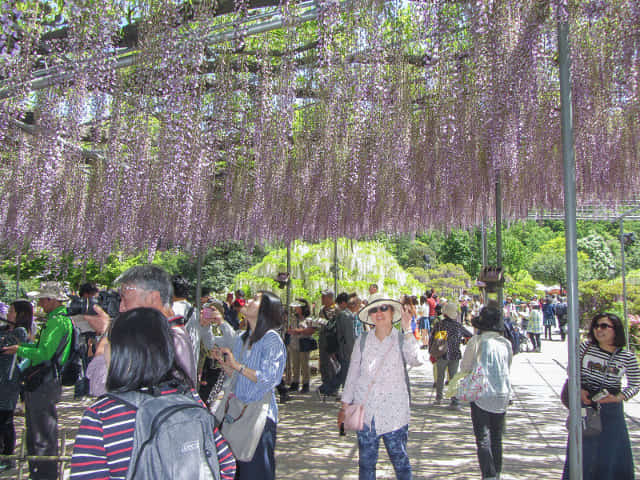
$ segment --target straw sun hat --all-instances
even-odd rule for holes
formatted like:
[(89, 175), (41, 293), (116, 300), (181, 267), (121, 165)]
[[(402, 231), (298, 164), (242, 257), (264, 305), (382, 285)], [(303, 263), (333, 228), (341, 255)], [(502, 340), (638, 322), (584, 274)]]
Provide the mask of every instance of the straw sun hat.
[(382, 293), (377, 293), (369, 297), (368, 304), (361, 309), (358, 313), (358, 316), (361, 321), (369, 325), (375, 325), (374, 322), (369, 321), (369, 311), (374, 308), (384, 305), (389, 305), (393, 307), (393, 316), (392, 323), (395, 323), (401, 320), (402, 316), (402, 304), (398, 301), (387, 298)]

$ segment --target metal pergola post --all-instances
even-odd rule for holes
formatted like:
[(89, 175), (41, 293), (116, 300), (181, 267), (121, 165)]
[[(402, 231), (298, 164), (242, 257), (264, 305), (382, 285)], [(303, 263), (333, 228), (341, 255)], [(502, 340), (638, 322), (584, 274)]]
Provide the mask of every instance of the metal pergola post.
[(291, 310), (291, 280), (292, 282), (291, 273), (291, 242), (287, 242), (286, 263), (287, 261), (286, 268), (287, 272), (289, 276), (288, 281), (286, 287), (286, 300), (287, 322), (287, 327), (291, 326), (291, 320), (290, 316)]
[[(498, 269), (502, 269), (502, 188), (500, 170), (497, 173), (495, 189), (496, 215), (496, 265)], [(500, 283), (497, 290), (497, 301), (499, 306), (500, 318), (501, 325), (504, 321), (503, 316), (503, 302), (504, 298), (503, 291), (503, 287)]]
[(486, 218), (486, 214), (484, 214), (482, 220), (481, 243), (481, 251), (482, 267), (487, 266), (487, 236), (486, 225), (487, 221)]
[(558, 13), (558, 37), (561, 117), (562, 155), (563, 162), (566, 252), (568, 309), (568, 382), (570, 414), (569, 419), (569, 480), (582, 480), (582, 444), (580, 390), (580, 367), (578, 363), (577, 349), (579, 341), (577, 244), (576, 203), (576, 174), (573, 135), (572, 102), (570, 68), (570, 54), (568, 38), (569, 28), (567, 11), (559, 11), (567, 6), (560, 5)]
[(201, 302), (202, 292), (202, 273), (203, 257), (204, 255), (202, 249), (198, 253), (197, 262), (196, 285), (196, 297), (195, 301), (196, 309), (196, 320), (200, 321)]
[(20, 298), (20, 280), (21, 260), (21, 256), (20, 251), (17, 256), (16, 265), (16, 299)]
[(334, 240), (334, 294), (337, 295), (338, 293), (338, 241), (338, 237), (336, 233)]

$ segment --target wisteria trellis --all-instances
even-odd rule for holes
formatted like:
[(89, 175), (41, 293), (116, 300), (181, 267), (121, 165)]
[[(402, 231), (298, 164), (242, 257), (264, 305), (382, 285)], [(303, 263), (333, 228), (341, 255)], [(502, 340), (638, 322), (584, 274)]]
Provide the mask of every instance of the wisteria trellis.
[[(532, 207), (557, 208), (563, 206), (556, 48), (556, 2), (546, 0), (507, 2), (491, 0), (398, 2), (318, 0), (319, 18), (302, 25), (294, 20), (301, 5), (286, 1), (275, 10), (283, 20), (281, 29), (249, 37), (245, 21), (254, 11), (251, 0), (235, 0), (235, 11), (225, 19), (211, 15), (216, 2), (193, 2), (188, 23), (183, 21), (184, 6), (170, 0), (136, 2), (141, 17), (133, 65), (119, 69), (114, 47), (130, 2), (116, 1), (94, 3), (77, 0), (64, 3), (68, 30), (64, 42), (48, 41), (48, 54), (42, 54), (42, 26), (37, 12), (2, 4), (0, 74), (0, 95), (0, 148), (2, 175), (0, 202), (0, 245), (6, 249), (36, 248), (103, 257), (115, 248), (130, 250), (181, 247), (194, 251), (223, 239), (266, 240), (320, 239), (336, 235), (362, 237), (378, 231), (401, 232), (475, 224), (494, 206), (493, 185), (498, 171), (503, 183), (505, 216), (524, 217)], [(636, 0), (580, 0), (569, 2), (578, 192), (580, 200), (614, 202), (632, 198), (640, 186), (639, 124), (640, 6)], [(44, 66), (67, 72), (46, 89), (30, 90), (31, 74)], [(233, 24), (233, 39), (212, 45), (206, 41), (224, 20)], [(35, 122), (22, 123), (26, 111), (34, 112)]]

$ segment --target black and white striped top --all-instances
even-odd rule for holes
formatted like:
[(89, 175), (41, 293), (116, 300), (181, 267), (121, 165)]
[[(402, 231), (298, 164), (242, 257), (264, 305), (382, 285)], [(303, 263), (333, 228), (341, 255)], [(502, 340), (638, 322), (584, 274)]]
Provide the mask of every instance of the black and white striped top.
[[(587, 341), (580, 345), (579, 354), (582, 359), (581, 366), (581, 383), (584, 388), (592, 392), (605, 388), (612, 394), (622, 393), (625, 400), (629, 400), (640, 391), (640, 370), (635, 354), (626, 348), (620, 348), (613, 353), (608, 352), (600, 348), (598, 344)], [(623, 389), (621, 380), (625, 375), (627, 379), (627, 384)]]

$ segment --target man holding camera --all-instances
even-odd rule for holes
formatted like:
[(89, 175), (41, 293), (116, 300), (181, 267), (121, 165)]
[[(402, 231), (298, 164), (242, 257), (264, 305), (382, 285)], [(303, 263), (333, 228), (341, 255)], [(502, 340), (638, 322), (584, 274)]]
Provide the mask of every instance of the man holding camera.
[[(36, 344), (25, 344), (6, 347), (1, 352), (5, 354), (15, 354), (30, 361), (32, 369), (24, 370), (24, 376), (33, 379), (25, 388), (24, 395), (27, 451), (29, 455), (48, 456), (57, 455), (58, 430), (56, 404), (61, 398), (61, 383), (54, 364), (64, 365), (68, 358), (71, 344), (72, 324), (67, 314), (65, 303), (68, 298), (59, 282), (44, 282), (39, 291), (29, 295), (38, 300), (38, 304), (47, 315), (45, 325)], [(30, 478), (34, 480), (57, 480), (56, 461), (39, 461), (29, 460)], [(34, 372), (38, 366), (38, 373)]]

